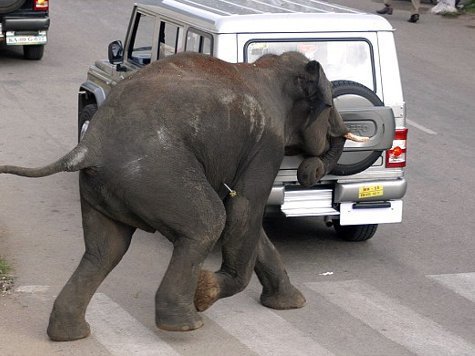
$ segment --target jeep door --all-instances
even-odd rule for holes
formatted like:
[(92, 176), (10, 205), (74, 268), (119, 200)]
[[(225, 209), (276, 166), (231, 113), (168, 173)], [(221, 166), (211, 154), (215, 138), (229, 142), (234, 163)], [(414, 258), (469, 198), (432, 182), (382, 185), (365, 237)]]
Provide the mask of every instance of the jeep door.
[[(298, 51), (304, 53), (310, 60), (315, 59), (321, 63), (327, 76), (334, 85), (334, 94), (335, 104), (339, 110), (350, 131), (358, 135), (371, 137), (368, 142), (358, 143), (347, 141), (345, 148), (336, 168), (331, 173), (337, 175), (354, 175), (368, 170), (384, 170), (384, 151), (391, 148), (394, 139), (395, 123), (392, 107), (384, 106), (378, 57), (377, 38), (376, 33), (366, 33), (334, 33), (300, 34), (295, 38), (289, 38), (289, 34), (240, 34), (238, 39), (239, 47), (243, 49), (241, 61), (252, 62), (261, 56), (268, 53), (278, 54), (288, 51)], [(293, 156), (284, 158), (279, 176), (289, 174), (289, 181), (295, 174), (295, 170), (301, 161), (301, 157)]]

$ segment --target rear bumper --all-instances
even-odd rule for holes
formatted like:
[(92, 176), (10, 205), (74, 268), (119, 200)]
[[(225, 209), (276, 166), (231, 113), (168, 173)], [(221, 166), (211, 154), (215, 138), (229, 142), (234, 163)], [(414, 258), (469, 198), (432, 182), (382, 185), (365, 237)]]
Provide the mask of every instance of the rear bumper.
[(303, 189), (298, 185), (285, 185), (274, 186), (269, 197), (267, 204), (270, 206), (280, 206), (280, 210), (288, 217), (311, 216), (340, 216), (340, 204), (353, 203), (376, 202), (386, 202), (399, 200), (405, 195), (407, 188), (407, 181), (403, 178), (391, 180), (383, 180), (367, 181), (347, 183), (336, 183), (334, 187), (328, 186), (317, 186), (310, 189)]
[(50, 21), (49, 17), (4, 17), (1, 26), (1, 32), (14, 31), (43, 31), (48, 30), (50, 25)]
[(49, 27), (50, 21), (49, 17), (45, 16), (27, 17), (15, 17), (4, 17), (0, 25), (0, 42), (6, 42), (7, 45), (15, 46), (26, 45), (45, 45), (47, 42), (47, 31)]

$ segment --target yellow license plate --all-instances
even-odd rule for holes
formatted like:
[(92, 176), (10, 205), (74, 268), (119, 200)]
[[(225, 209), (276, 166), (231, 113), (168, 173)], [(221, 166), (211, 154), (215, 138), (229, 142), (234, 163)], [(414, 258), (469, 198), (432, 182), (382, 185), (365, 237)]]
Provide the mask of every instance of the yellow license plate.
[(376, 197), (381, 196), (383, 196), (384, 192), (384, 188), (383, 185), (370, 185), (366, 186), (363, 186), (359, 188), (359, 196), (358, 196), (360, 199)]

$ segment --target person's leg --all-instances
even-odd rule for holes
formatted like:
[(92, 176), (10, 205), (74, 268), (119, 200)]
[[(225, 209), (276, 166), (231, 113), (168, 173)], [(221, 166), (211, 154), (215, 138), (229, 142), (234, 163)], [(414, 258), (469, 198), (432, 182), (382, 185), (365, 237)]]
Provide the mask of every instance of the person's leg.
[(414, 23), (418, 21), (419, 20), (419, 16), (420, 0), (411, 0), (412, 6), (411, 15), (408, 21), (412, 23)]
[(375, 11), (379, 14), (386, 14), (391, 15), (393, 13), (393, 9), (391, 5), (392, 0), (384, 0), (384, 4), (385, 6), (381, 10)]
[(420, 2), (420, 0), (411, 0), (412, 4), (412, 8), (411, 15), (414, 14), (419, 14)]

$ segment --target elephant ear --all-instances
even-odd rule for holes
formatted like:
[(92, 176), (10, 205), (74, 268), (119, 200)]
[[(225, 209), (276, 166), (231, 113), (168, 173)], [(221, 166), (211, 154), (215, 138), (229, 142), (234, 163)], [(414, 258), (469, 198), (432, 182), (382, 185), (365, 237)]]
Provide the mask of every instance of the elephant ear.
[(314, 60), (308, 62), (305, 68), (306, 71), (311, 77), (315, 78), (311, 83), (317, 83), (315, 87), (310, 89), (309, 92), (313, 94), (311, 99), (313, 100), (317, 99), (327, 106), (333, 106), (333, 101), (332, 84), (327, 78), (320, 63)]
[(305, 71), (316, 79), (316, 83), (315, 94), (309, 99), (313, 101), (311, 104), (315, 113), (316, 114), (310, 116), (310, 125), (314, 120), (320, 122), (319, 126), (327, 125), (327, 135), (333, 137), (339, 137), (348, 133), (348, 130), (340, 114), (334, 106), (333, 97), (332, 83), (328, 80), (322, 67), (317, 61), (311, 61), (306, 64)]
[(301, 135), (303, 142), (303, 149), (306, 154), (313, 156), (320, 156), (330, 148), (330, 139), (336, 137), (344, 137), (349, 131), (344, 122), (341, 116), (335, 107), (331, 107), (327, 107), (319, 112), (311, 111), (308, 116), (306, 125)]

